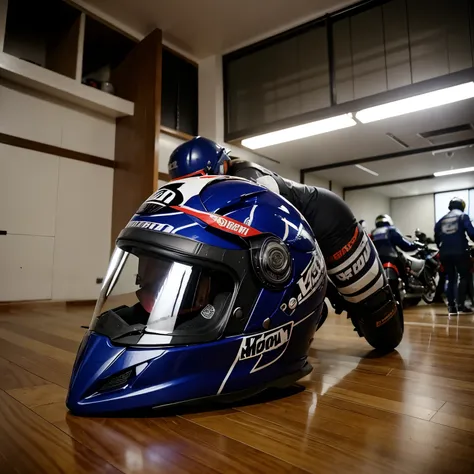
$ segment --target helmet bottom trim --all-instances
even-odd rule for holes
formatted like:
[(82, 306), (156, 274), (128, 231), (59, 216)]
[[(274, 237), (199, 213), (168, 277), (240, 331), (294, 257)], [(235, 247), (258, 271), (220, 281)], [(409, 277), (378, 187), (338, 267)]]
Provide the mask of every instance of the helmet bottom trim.
[(197, 409), (201, 410), (214, 408), (215, 410), (220, 408), (215, 406), (211, 407), (212, 404), (219, 404), (224, 405), (238, 402), (247, 399), (260, 393), (267, 389), (288, 387), (307, 375), (312, 372), (313, 368), (310, 363), (306, 361), (304, 365), (298, 370), (292, 373), (271, 381), (265, 384), (258, 385), (247, 389), (233, 392), (174, 402), (156, 406), (151, 408), (140, 408), (129, 410), (121, 410), (116, 412), (106, 411), (100, 413), (96, 412), (92, 413), (77, 413), (71, 406), (69, 408), (72, 414), (78, 416), (87, 416), (91, 417), (100, 416), (105, 416), (110, 417), (115, 415), (120, 417), (127, 416), (136, 416), (140, 414), (143, 416), (153, 413), (157, 415), (166, 414), (177, 409)]
[(289, 386), (311, 373), (313, 369), (312, 365), (307, 360), (302, 368), (295, 372), (286, 375), (280, 378), (261, 385), (238, 391), (199, 398), (181, 401), (158, 406), (151, 408), (156, 412), (162, 410), (178, 407), (191, 407), (197, 405), (214, 403), (229, 404), (244, 400), (258, 394), (267, 389), (276, 388), (284, 388)]

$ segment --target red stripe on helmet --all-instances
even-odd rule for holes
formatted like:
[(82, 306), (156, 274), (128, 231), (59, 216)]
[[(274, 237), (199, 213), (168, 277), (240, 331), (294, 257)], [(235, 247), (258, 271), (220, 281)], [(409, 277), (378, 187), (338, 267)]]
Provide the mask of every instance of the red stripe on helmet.
[(171, 180), (172, 181), (174, 181), (188, 178), (192, 177), (201, 176), (205, 176), (206, 174), (205, 170), (203, 169), (196, 171), (183, 176), (178, 177)]
[(195, 217), (214, 228), (242, 237), (251, 237), (262, 234), (256, 229), (231, 218), (211, 213), (200, 211), (186, 207), (178, 206), (169, 206), (176, 210)]

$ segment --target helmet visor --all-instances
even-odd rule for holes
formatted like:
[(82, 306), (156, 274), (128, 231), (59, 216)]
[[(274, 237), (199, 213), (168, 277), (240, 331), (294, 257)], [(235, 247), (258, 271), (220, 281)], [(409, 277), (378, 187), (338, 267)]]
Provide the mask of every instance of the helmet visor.
[(221, 270), (216, 270), (193, 264), (169, 260), (157, 254), (134, 248), (130, 252), (117, 248), (113, 255), (101, 293), (94, 312), (91, 329), (108, 336), (116, 343), (153, 345), (202, 342), (214, 340), (221, 335), (227, 321), (235, 286), (232, 276)]

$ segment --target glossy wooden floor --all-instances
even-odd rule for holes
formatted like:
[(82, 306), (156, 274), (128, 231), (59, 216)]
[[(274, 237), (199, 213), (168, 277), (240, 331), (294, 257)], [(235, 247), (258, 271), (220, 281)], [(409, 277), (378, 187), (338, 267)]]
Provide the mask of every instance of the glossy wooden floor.
[(301, 382), (301, 388), (287, 391), (285, 397), (255, 400), (249, 404), (214, 412), (159, 418), (86, 419), (68, 415), (64, 402), (75, 352), (83, 332), (80, 326), (89, 323), (90, 308), (65, 308), (39, 305), (0, 311), (0, 473), (217, 473), (434, 473), (474, 473), (474, 316), (461, 316), (448, 321), (444, 308), (423, 306), (407, 311), (406, 335), (398, 351), (382, 358), (374, 357), (365, 341), (357, 337), (344, 317), (332, 315), (317, 336), (310, 354), (314, 372)]

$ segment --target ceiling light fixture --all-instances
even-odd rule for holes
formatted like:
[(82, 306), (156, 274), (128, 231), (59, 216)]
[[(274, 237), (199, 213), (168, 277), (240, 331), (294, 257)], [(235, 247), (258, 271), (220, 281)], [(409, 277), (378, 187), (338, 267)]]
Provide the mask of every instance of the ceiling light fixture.
[(468, 145), (464, 146), (461, 146), (448, 148), (440, 150), (433, 151), (432, 154), (434, 156), (441, 154), (444, 154), (457, 151), (462, 149), (469, 148), (473, 147), (473, 145)]
[(346, 114), (325, 119), (272, 132), (249, 138), (242, 140), (241, 144), (250, 149), (257, 149), (305, 138), (357, 125), (351, 113)]
[(433, 173), (435, 177), (439, 177), (444, 176), (458, 174), (472, 172), (474, 172), (474, 167), (469, 167), (465, 168), (455, 169), (453, 170), (441, 171)]
[(378, 173), (363, 166), (358, 164), (357, 164), (354, 166), (361, 170), (375, 176), (379, 176), (379, 173)]
[(363, 123), (368, 123), (431, 108), (467, 99), (474, 97), (474, 81), (415, 96), (384, 104), (364, 109), (356, 113), (355, 118)]

